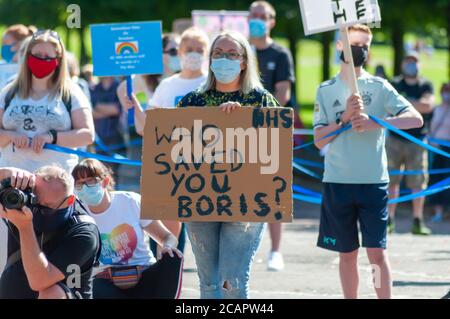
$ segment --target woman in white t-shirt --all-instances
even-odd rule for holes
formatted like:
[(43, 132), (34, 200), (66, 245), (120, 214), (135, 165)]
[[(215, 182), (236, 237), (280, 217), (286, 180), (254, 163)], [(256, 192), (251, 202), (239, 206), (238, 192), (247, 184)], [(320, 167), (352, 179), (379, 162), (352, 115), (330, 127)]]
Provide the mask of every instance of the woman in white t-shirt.
[[(176, 249), (177, 239), (160, 221), (142, 220), (140, 216), (141, 197), (138, 193), (113, 191), (114, 183), (111, 170), (96, 159), (85, 159), (74, 168), (72, 175), (75, 181), (75, 193), (81, 201), (88, 205), (87, 211), (95, 220), (101, 234), (102, 248), (100, 260), (101, 266), (96, 273), (93, 286), (93, 299), (105, 299), (118, 298), (123, 299), (178, 298), (181, 287), (183, 256), (181, 252)], [(149, 247), (148, 238), (145, 233), (147, 233), (162, 246), (157, 262)]]
[(23, 61), (17, 78), (0, 92), (0, 166), (10, 166), (33, 171), (45, 165), (52, 164), (58, 164), (70, 172), (79, 160), (77, 156), (44, 149), (45, 144), (54, 144), (70, 148), (77, 148), (89, 145), (93, 142), (95, 135), (90, 103), (79, 87), (71, 82), (67, 72), (66, 51), (57, 33), (50, 30), (43, 30), (35, 33), (32, 37), (26, 50)]

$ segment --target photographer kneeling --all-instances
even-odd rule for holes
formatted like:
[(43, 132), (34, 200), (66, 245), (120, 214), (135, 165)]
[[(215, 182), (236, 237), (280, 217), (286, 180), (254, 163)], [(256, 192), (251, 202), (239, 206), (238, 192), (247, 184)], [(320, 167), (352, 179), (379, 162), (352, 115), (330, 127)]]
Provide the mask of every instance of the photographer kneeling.
[(69, 174), (60, 167), (48, 166), (40, 169), (33, 174), (26, 171), (13, 168), (0, 168), (0, 217), (5, 219), (8, 227), (8, 261), (0, 280), (0, 299), (75, 299), (80, 298), (87, 299), (92, 298), (92, 270), (97, 261), (100, 249), (100, 235), (94, 221), (85, 212), (83, 206), (73, 194), (73, 180)]

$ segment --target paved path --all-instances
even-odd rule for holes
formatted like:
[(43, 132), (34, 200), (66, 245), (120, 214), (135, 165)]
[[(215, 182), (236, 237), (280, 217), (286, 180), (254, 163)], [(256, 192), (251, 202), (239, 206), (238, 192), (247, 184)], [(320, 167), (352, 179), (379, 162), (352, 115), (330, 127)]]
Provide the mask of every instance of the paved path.
[[(250, 298), (301, 298), (342, 298), (338, 272), (338, 255), (315, 247), (317, 238), (318, 226), (318, 210), (317, 206), (296, 202), (296, 219), (294, 223), (285, 225), (282, 247), (287, 268), (282, 272), (267, 272), (266, 267), (267, 255), (270, 248), (270, 238), (267, 230), (262, 245), (256, 257), (251, 277), (250, 288)], [(427, 237), (419, 237), (408, 234), (411, 222), (408, 216), (400, 216), (397, 221), (397, 229), (399, 233), (390, 236), (388, 250), (393, 271), (394, 287), (393, 292), (395, 298), (440, 298), (450, 290), (450, 221), (430, 226), (438, 234)], [(191, 249), (186, 247), (186, 270), (184, 274), (182, 298), (199, 298), (198, 282), (194, 258)], [(375, 298), (374, 290), (370, 287), (371, 278), (366, 253), (362, 250), (359, 258), (360, 266), (360, 298)]]

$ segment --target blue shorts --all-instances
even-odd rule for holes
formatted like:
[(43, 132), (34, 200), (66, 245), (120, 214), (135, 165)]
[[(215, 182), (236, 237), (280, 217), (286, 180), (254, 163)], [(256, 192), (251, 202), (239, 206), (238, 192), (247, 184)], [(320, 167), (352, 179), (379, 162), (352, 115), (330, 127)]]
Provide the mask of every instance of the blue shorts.
[(376, 184), (348, 184), (324, 183), (319, 236), (317, 245), (326, 249), (343, 253), (352, 252), (360, 247), (358, 228), (358, 221), (362, 236), (362, 246), (368, 248), (386, 248), (388, 213), (387, 207), (388, 199), (388, 183)]

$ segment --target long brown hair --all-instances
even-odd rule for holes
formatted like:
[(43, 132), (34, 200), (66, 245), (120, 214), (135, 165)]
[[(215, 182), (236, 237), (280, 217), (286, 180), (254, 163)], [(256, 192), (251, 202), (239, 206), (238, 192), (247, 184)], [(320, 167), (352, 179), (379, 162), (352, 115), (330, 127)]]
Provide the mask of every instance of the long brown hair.
[(65, 47), (61, 41), (54, 36), (55, 32), (47, 29), (46, 31), (35, 33), (32, 37), (25, 51), (24, 57), (20, 68), (18, 76), (11, 85), (12, 92), (17, 92), (20, 98), (25, 99), (29, 98), (31, 96), (32, 82), (32, 74), (27, 65), (27, 61), (34, 46), (40, 43), (51, 43), (55, 48), (59, 62), (58, 66), (50, 80), (50, 97), (55, 98), (60, 97), (67, 100), (70, 94), (69, 85), (70, 85), (67, 64)]
[(105, 165), (101, 162), (95, 159), (83, 159), (79, 164), (75, 166), (72, 172), (72, 177), (74, 178), (75, 182), (79, 179), (84, 178), (90, 178), (88, 177), (97, 178), (103, 180), (108, 177), (109, 179), (109, 183), (107, 187), (108, 191), (113, 191), (115, 186), (115, 182), (111, 168)]

